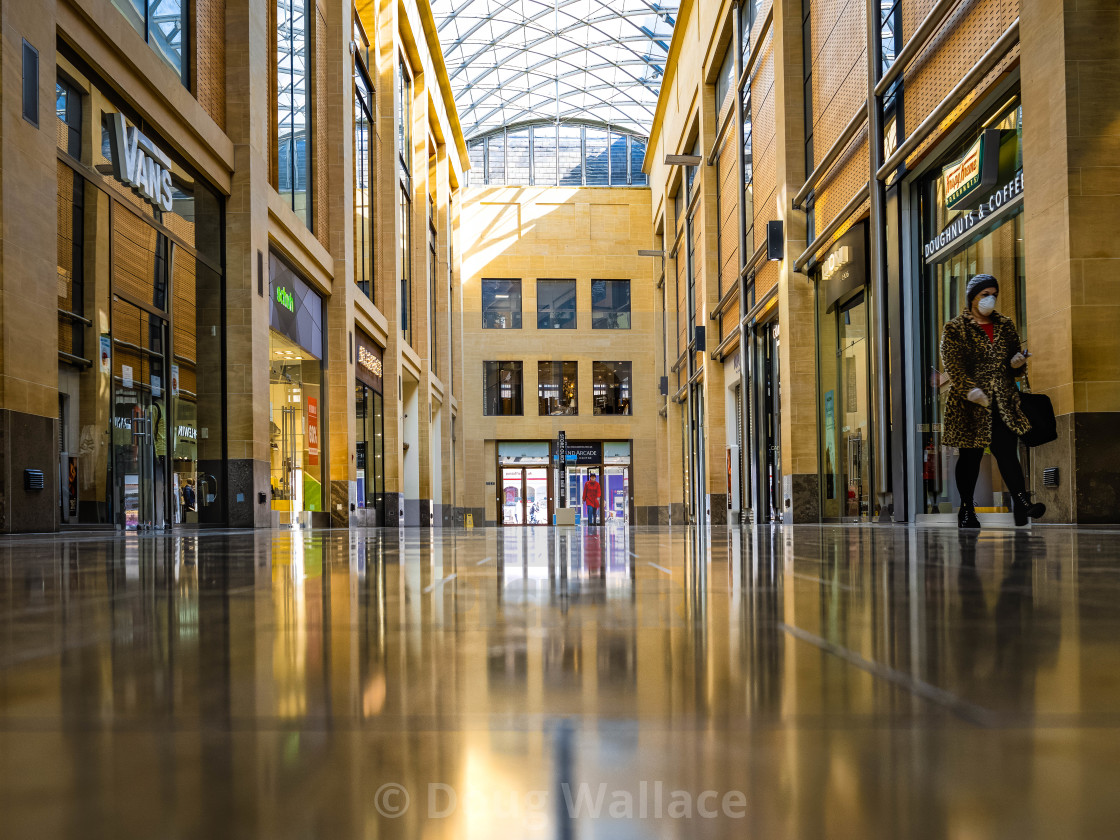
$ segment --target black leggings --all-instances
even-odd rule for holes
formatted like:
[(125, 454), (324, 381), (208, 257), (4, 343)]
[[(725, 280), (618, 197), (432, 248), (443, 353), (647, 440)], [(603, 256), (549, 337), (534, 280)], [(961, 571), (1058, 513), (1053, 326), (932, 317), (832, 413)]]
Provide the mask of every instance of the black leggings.
[[(1018, 494), (1025, 491), (1025, 483), (1018, 455), (1018, 436), (1008, 428), (999, 416), (997, 407), (992, 405), (992, 428), (990, 449), (997, 462), (1001, 474), (1011, 494)], [(984, 448), (960, 448), (955, 472), (957, 487), (962, 503), (972, 502), (984, 452)]]

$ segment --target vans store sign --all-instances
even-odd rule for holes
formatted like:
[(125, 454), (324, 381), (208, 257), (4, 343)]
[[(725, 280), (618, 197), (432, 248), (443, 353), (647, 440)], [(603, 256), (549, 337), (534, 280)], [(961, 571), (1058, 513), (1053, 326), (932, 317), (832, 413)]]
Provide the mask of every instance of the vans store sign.
[(1021, 202), (1023, 191), (1023, 173), (1021, 169), (1012, 180), (998, 188), (975, 210), (964, 212), (924, 246), (924, 257), (926, 262), (935, 262), (943, 258), (946, 254), (962, 237), (966, 237), (979, 226), (985, 226), (1006, 215)]
[(165, 212), (172, 212), (173, 206), (171, 163), (169, 158), (135, 127), (127, 126), (123, 115), (119, 113), (106, 114), (109, 122), (109, 136), (113, 170), (116, 178), (132, 188), (150, 203)]

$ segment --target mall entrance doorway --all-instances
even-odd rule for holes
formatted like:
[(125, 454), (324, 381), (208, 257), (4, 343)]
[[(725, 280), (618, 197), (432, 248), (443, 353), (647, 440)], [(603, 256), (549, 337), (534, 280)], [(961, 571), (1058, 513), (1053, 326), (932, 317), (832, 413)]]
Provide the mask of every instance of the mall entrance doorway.
[(166, 374), (167, 322), (155, 314), (126, 302), (119, 298), (114, 299), (112, 328), (115, 372), (113, 384), (113, 437), (114, 487), (120, 519), (118, 524), (128, 531), (167, 527), (169, 521), (168, 466), (168, 417), (165, 393), (168, 380)]
[(551, 491), (548, 467), (501, 467), (500, 505), (503, 525), (546, 525), (551, 523)]

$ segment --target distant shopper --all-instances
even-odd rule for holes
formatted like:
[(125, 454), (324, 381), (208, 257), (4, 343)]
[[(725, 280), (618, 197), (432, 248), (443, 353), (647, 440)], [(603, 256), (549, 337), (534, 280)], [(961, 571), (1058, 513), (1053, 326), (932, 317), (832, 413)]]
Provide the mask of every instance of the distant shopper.
[(589, 525), (599, 525), (599, 509), (601, 497), (601, 487), (596, 477), (593, 473), (584, 485), (583, 494), (583, 503), (587, 506), (588, 522)]
[(1030, 430), (1030, 423), (1022, 411), (1015, 380), (1026, 373), (1027, 358), (1031, 355), (1022, 346), (1013, 320), (995, 311), (1000, 286), (994, 276), (979, 273), (970, 279), (966, 288), (966, 306), (963, 312), (944, 326), (940, 349), (942, 361), (951, 382), (945, 406), (943, 444), (960, 448), (956, 469), (956, 482), (961, 501), (958, 517), (959, 528), (980, 528), (975, 509), (974, 494), (985, 448), (989, 447), (1012, 495), (1014, 520), (1019, 527), (1045, 514), (1045, 504), (1030, 502), (1018, 456), (1018, 435)]
[(182, 491), (183, 508), (188, 511), (194, 511), (196, 503), (196, 494), (194, 489), (192, 480), (187, 479)]

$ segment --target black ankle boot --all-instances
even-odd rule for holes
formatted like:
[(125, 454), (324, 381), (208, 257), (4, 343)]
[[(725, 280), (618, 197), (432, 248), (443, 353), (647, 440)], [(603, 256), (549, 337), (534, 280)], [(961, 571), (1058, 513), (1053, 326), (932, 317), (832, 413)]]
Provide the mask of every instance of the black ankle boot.
[(962, 502), (958, 512), (958, 527), (961, 529), (981, 529), (981, 524), (976, 514), (973, 502)]
[(1028, 492), (1013, 494), (1013, 513), (1015, 526), (1023, 526), (1028, 524), (1029, 520), (1041, 518), (1045, 514), (1046, 508), (1044, 504), (1031, 501)]

